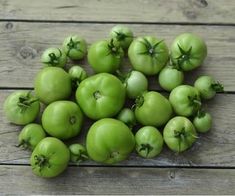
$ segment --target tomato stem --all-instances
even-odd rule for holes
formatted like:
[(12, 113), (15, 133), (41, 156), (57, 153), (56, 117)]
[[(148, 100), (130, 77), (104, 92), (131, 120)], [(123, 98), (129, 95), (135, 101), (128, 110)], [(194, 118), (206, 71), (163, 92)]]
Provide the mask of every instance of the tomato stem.
[(103, 96), (101, 94), (100, 91), (95, 91), (93, 94), (94, 98), (97, 100)]
[(139, 152), (144, 151), (146, 152), (146, 155), (144, 156), (148, 157), (149, 153), (153, 150), (153, 148), (150, 144), (146, 143), (148, 144), (141, 144), (141, 146), (139, 150)]
[(144, 98), (143, 95), (141, 95), (137, 97), (135, 101), (135, 107), (141, 107), (142, 106), (144, 102)]
[(34, 157), (35, 161), (35, 165), (38, 165), (40, 167), (40, 171), (44, 166), (48, 165), (48, 167), (50, 167), (48, 159), (43, 155), (35, 155)]
[(218, 93), (219, 92), (224, 92), (224, 88), (222, 84), (218, 82), (211, 84), (211, 88), (216, 92)]

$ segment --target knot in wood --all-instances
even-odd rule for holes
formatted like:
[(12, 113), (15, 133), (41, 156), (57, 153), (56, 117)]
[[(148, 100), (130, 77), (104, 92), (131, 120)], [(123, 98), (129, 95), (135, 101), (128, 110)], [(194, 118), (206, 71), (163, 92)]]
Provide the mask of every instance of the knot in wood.
[(31, 59), (35, 58), (37, 52), (36, 51), (36, 50), (30, 47), (26, 46), (25, 46), (21, 48), (19, 54), (20, 52), (20, 56), (24, 59), (31, 58)]

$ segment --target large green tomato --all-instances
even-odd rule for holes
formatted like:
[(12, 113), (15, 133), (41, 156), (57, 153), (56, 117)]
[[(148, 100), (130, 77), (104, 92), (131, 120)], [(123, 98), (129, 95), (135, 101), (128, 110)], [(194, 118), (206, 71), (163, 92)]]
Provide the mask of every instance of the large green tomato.
[(46, 134), (44, 130), (40, 124), (32, 123), (28, 124), (21, 130), (21, 131), (18, 137), (19, 144), (18, 145), (18, 146), (22, 146), (24, 149), (28, 149), (33, 150), (40, 141), (46, 137)]
[(42, 69), (37, 75), (34, 82), (35, 93), (38, 98), (39, 98), (42, 103), (48, 104), (55, 101), (60, 100), (68, 99), (70, 97), (72, 90), (72, 82), (70, 77), (68, 73), (63, 70), (62, 68), (54, 67), (49, 67)]
[(39, 143), (34, 150), (31, 156), (30, 161), (32, 167), (33, 173), (41, 177), (49, 178), (57, 176), (61, 173), (67, 168), (70, 158), (70, 154), (69, 150), (65, 144), (63, 142), (56, 138), (51, 137), (47, 137), (42, 140)]
[(141, 96), (136, 99), (136, 103), (135, 114), (137, 121), (144, 125), (154, 126), (158, 127), (165, 124), (170, 118), (172, 115), (173, 111), (170, 103), (167, 98), (166, 98), (162, 95), (159, 93), (154, 91), (150, 91), (145, 93)]
[(218, 92), (223, 92), (223, 85), (218, 82), (217, 82), (212, 78), (214, 77), (208, 76), (201, 76), (199, 77), (198, 77), (194, 84), (194, 85), (198, 90), (200, 92), (200, 96), (204, 99), (209, 99), (213, 98), (216, 94)]
[(133, 33), (128, 27), (121, 25), (117, 25), (113, 27), (110, 32), (110, 37), (116, 42), (118, 42), (123, 49), (127, 49), (133, 40)]
[(172, 90), (169, 97), (170, 102), (176, 114), (183, 116), (187, 116), (186, 117), (194, 115), (200, 108), (201, 107), (201, 103), (200, 96), (198, 90), (194, 87), (187, 85), (180, 85)]
[(145, 126), (138, 130), (135, 136), (136, 144), (136, 150), (139, 155), (145, 158), (152, 158), (158, 155), (162, 151), (163, 145), (163, 139), (162, 135), (155, 127), (149, 126)]
[(87, 45), (85, 40), (79, 36), (75, 35), (71, 35), (73, 36), (69, 36), (66, 38), (65, 39), (63, 43), (63, 49), (67, 56), (71, 59), (76, 60), (83, 59), (85, 56), (87, 52)]
[(197, 134), (195, 129), (191, 121), (185, 117), (178, 116), (173, 118), (165, 125), (163, 132), (163, 137), (165, 142), (170, 149), (176, 152), (180, 152), (184, 151), (192, 146), (194, 142), (195, 142), (197, 138)]
[(19, 125), (25, 125), (35, 120), (39, 113), (40, 108), (40, 104), (37, 98), (33, 96), (31, 92), (29, 91), (24, 91), (20, 90), (12, 93), (8, 96), (4, 102), (4, 112), (8, 120), (12, 123)]
[(118, 120), (109, 118), (105, 118), (95, 122), (90, 128), (87, 135), (86, 142), (86, 146), (89, 157), (95, 161), (108, 164), (113, 164), (121, 161), (126, 159), (133, 150), (135, 146), (135, 140), (134, 136), (128, 127), (122, 122)]
[(111, 117), (115, 115), (120, 111), (124, 104), (125, 100), (125, 88), (121, 81), (116, 77), (110, 74), (106, 73), (101, 73), (92, 76), (82, 81), (79, 86), (76, 92), (76, 100), (80, 106), (83, 112), (90, 118), (95, 120), (107, 117)]
[(171, 46), (170, 53), (171, 59), (173, 63), (178, 65), (183, 71), (189, 71), (194, 69), (200, 66), (203, 62), (207, 55), (207, 48), (206, 44), (202, 38), (198, 36), (191, 33), (184, 33), (175, 38)]
[(169, 57), (168, 50), (167, 46), (163, 40), (160, 40), (154, 37), (146, 36), (144, 37), (139, 37), (134, 40), (131, 44), (128, 50), (128, 55), (131, 63), (134, 69), (143, 73), (147, 75), (154, 75), (158, 73), (166, 64), (168, 60)]
[(57, 101), (48, 105), (44, 111), (42, 115), (42, 123), (43, 127), (48, 134), (54, 137), (56, 137), (63, 140), (71, 138), (79, 134), (82, 125), (83, 119), (83, 115), (78, 105), (75, 103), (71, 101)]
[(122, 61), (124, 54), (123, 49), (118, 45), (113, 42), (113, 40), (109, 41), (105, 40), (101, 41), (99, 41), (91, 45), (90, 49), (88, 51), (88, 61), (91, 66), (96, 73), (106, 72), (111, 73), (115, 72), (119, 67)]

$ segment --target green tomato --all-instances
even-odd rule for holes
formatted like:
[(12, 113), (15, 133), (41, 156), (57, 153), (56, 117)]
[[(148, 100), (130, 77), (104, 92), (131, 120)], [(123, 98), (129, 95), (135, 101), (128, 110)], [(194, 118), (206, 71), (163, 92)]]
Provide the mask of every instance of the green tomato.
[(49, 48), (47, 49), (43, 52), (43, 53), (41, 57), (41, 62), (47, 66), (59, 67), (63, 67), (65, 66), (67, 62), (67, 58), (65, 53), (59, 48)]
[(163, 40), (160, 40), (154, 37), (146, 36), (144, 37), (139, 37), (134, 40), (131, 44), (128, 50), (128, 53), (129, 59), (134, 69), (143, 73), (146, 75), (154, 75), (158, 73), (166, 64), (168, 60), (169, 57), (168, 50), (167, 46)]
[(88, 51), (88, 61), (92, 68), (96, 73), (106, 72), (110, 73), (114, 73), (119, 67), (122, 61), (124, 54), (123, 50), (119, 45), (115, 44), (113, 40), (109, 41), (105, 40), (101, 41), (99, 41), (91, 45), (90, 49)]
[(206, 112), (199, 112), (199, 113), (195, 118), (194, 116), (193, 123), (195, 127), (198, 132), (203, 133), (207, 132), (211, 129), (212, 125), (212, 118), (210, 114)]
[(127, 49), (133, 40), (133, 33), (128, 27), (121, 25), (117, 25), (115, 26), (111, 29), (110, 34), (111, 39), (112, 39), (116, 42), (118, 42), (123, 49)]
[(143, 125), (155, 126), (158, 127), (164, 125), (171, 117), (173, 112), (172, 109), (171, 105), (167, 98), (166, 98), (162, 95), (159, 93), (154, 91), (150, 91), (145, 93), (141, 96), (136, 99), (136, 103), (135, 114), (137, 121)]
[(163, 145), (163, 138), (160, 132), (155, 127), (149, 126), (145, 126), (138, 130), (135, 136), (136, 146), (136, 150), (139, 155), (145, 158), (152, 158), (158, 155), (162, 151)]
[(147, 91), (148, 87), (148, 81), (144, 74), (138, 71), (132, 71), (128, 73), (124, 83), (126, 87), (127, 96), (131, 99), (134, 99), (141, 95), (143, 92)]
[(56, 137), (63, 140), (71, 138), (78, 135), (80, 132), (83, 120), (83, 115), (81, 111), (79, 106), (75, 103), (71, 101), (57, 101), (48, 105), (44, 111), (42, 115), (42, 123), (43, 127), (48, 134), (54, 137)]
[(200, 66), (203, 62), (207, 55), (207, 48), (206, 44), (202, 38), (198, 36), (191, 33), (184, 33), (176, 37), (171, 46), (170, 53), (171, 59), (173, 63), (177, 65), (184, 71), (189, 71), (194, 69)]
[(76, 35), (72, 35), (70, 36), (66, 37), (63, 43), (63, 49), (68, 57), (73, 60), (77, 60), (82, 59), (84, 58), (87, 52), (87, 45), (86, 41), (82, 38)]
[(165, 142), (169, 148), (173, 151), (177, 152), (181, 152), (186, 150), (191, 147), (196, 140), (197, 138), (197, 134), (195, 129), (191, 121), (185, 117), (180, 116), (176, 116), (169, 121), (164, 128), (163, 133), (163, 137)]
[(176, 87), (182, 84), (184, 80), (184, 73), (181, 71), (177, 69), (173, 66), (166, 66), (165, 68), (160, 71), (158, 78), (159, 83), (162, 88), (167, 91), (171, 91)]
[(223, 92), (223, 85), (218, 82), (217, 82), (212, 78), (214, 77), (208, 76), (201, 76), (199, 77), (198, 77), (194, 84), (194, 85), (198, 90), (200, 92), (200, 96), (204, 99), (209, 99), (213, 98), (216, 94), (218, 92)]
[(87, 151), (86, 150), (84, 146), (80, 144), (74, 143), (76, 144), (72, 144), (69, 146), (70, 154), (70, 159), (72, 162), (77, 164), (78, 165), (82, 162), (88, 159)]
[(194, 87), (187, 85), (180, 85), (172, 90), (169, 97), (170, 102), (176, 114), (188, 117), (193, 115), (199, 110), (201, 106), (201, 102), (198, 90)]
[(39, 143), (34, 150), (31, 156), (30, 161), (32, 167), (33, 173), (37, 175), (38, 176), (48, 178), (55, 177), (62, 173), (67, 167), (70, 159), (70, 154), (69, 150), (65, 144), (63, 142), (56, 138), (51, 137), (47, 137), (42, 140)]
[(134, 136), (128, 127), (122, 122), (118, 120), (109, 118), (105, 118), (95, 122), (90, 128), (87, 135), (86, 142), (86, 146), (89, 157), (95, 161), (108, 164), (114, 164), (126, 159), (133, 150), (135, 146), (135, 140)]
[(46, 137), (46, 134), (44, 130), (41, 125), (35, 123), (31, 123), (31, 124), (26, 125), (22, 130), (19, 135), (18, 138), (19, 143), (18, 146), (22, 146), (24, 149), (28, 149), (33, 150), (40, 141)]
[(68, 72), (72, 80), (72, 85), (74, 89), (78, 89), (77, 88), (80, 82), (87, 78), (87, 74), (85, 70), (80, 66), (76, 65), (75, 65), (71, 67)]
[(123, 122), (131, 129), (133, 128), (133, 127), (136, 123), (135, 115), (133, 111), (131, 109), (127, 108), (123, 108), (120, 112), (117, 117), (117, 119)]
[(68, 73), (63, 70), (62, 68), (54, 67), (48, 67), (43, 69), (36, 75), (36, 77), (34, 83), (34, 87), (36, 96), (40, 99), (39, 100), (45, 104), (48, 104), (55, 101), (60, 100), (68, 99), (70, 97), (72, 90), (72, 82), (70, 77)]
[(25, 125), (34, 121), (38, 115), (40, 110), (40, 104), (37, 98), (33, 96), (31, 92), (29, 91), (25, 91), (21, 90), (12, 93), (8, 96), (4, 102), (4, 112), (8, 120), (12, 123), (19, 125)]
[(76, 92), (76, 100), (80, 106), (82, 110), (86, 115), (88, 117), (94, 120), (100, 119), (102, 118), (115, 116), (119, 112), (123, 106), (125, 101), (125, 88), (121, 81), (116, 77), (110, 74), (106, 73), (101, 73), (92, 76), (82, 81), (79, 86)]

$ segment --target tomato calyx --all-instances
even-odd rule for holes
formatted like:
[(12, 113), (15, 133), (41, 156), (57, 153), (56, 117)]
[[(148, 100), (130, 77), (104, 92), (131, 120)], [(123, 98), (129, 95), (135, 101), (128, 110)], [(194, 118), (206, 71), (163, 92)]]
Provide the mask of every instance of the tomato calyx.
[(32, 148), (29, 141), (30, 141), (30, 138), (26, 139), (28, 140), (23, 140), (25, 139), (21, 140), (21, 142), (17, 145), (15, 146), (17, 147), (21, 147), (26, 150), (27, 149), (31, 149)]
[(98, 90), (94, 92), (93, 95), (96, 100), (97, 100), (103, 96), (101, 95), (100, 90), (99, 92)]
[(141, 144), (140, 147), (139, 152), (144, 151), (146, 152), (145, 156), (148, 157), (149, 153), (153, 150), (153, 148), (150, 144), (146, 143), (147, 144)]
[(69, 121), (71, 125), (72, 123), (72, 125), (76, 123), (77, 121), (76, 117), (74, 116), (70, 116)]
[(69, 56), (69, 52), (70, 53), (72, 49), (74, 49), (82, 53), (85, 53), (80, 49), (79, 44), (82, 42), (78, 41), (74, 41), (72, 37), (71, 37), (69, 42), (67, 44), (68, 50), (66, 55)]
[(126, 39), (127, 38), (133, 38), (133, 36), (126, 35), (125, 33), (119, 31), (118, 33), (118, 31), (114, 31), (115, 35), (116, 33), (116, 38), (118, 41), (122, 41)]
[(117, 58), (121, 58), (120, 50), (120, 46), (116, 44), (115, 44), (113, 39), (111, 39), (108, 45), (109, 52), (108, 52), (107, 56), (111, 54), (117, 57)]
[(28, 108), (35, 102), (39, 100), (40, 99), (30, 97), (31, 92), (29, 91), (26, 96), (20, 96), (17, 104), (20, 108), (21, 110), (21, 112), (23, 112)]
[(119, 152), (117, 151), (112, 151), (109, 156), (110, 159), (117, 158), (115, 157), (119, 156)]
[(189, 101), (189, 105), (192, 106), (193, 106), (194, 112), (194, 113), (199, 111), (201, 107), (202, 104), (200, 100), (199, 101), (196, 95), (194, 97), (188, 96)]
[(88, 160), (89, 158), (86, 152), (82, 150), (79, 150), (79, 154), (76, 154), (71, 152), (71, 153), (74, 158), (73, 157), (72, 162), (76, 163), (78, 165), (82, 162)]
[(216, 83), (211, 84), (211, 87), (216, 93), (220, 92), (224, 92), (224, 88), (222, 84), (218, 82), (214, 82)]
[(191, 53), (192, 49), (192, 45), (188, 50), (184, 50), (179, 44), (177, 44), (180, 51), (181, 55), (176, 58), (177, 60), (178, 65), (181, 67), (185, 62), (189, 62), (190, 64)]
[(43, 155), (35, 155), (34, 157), (35, 161), (35, 165), (39, 167), (39, 171), (40, 171), (45, 167), (46, 167), (50, 168), (51, 166), (49, 162), (48, 158)]
[(57, 48), (59, 52), (59, 56), (55, 56), (57, 55), (54, 53), (53, 52), (48, 54), (48, 55), (50, 58), (51, 59), (47, 62), (44, 62), (42, 63), (47, 64), (53, 66), (57, 66), (59, 63), (59, 61), (62, 55), (62, 51), (58, 48)]
[(141, 107), (144, 103), (144, 99), (143, 95), (140, 95), (139, 97), (138, 95), (135, 101), (135, 103), (132, 107), (133, 110), (135, 107)]
[(157, 51), (159, 50), (156, 50), (159, 45), (160, 44), (165, 40), (162, 40), (158, 42), (153, 45), (145, 38), (143, 38), (143, 42), (141, 39), (140, 41), (145, 47), (145, 51), (139, 53), (139, 54), (148, 55), (155, 59), (156, 59), (158, 54), (162, 53), (162, 51), (161, 50)]
[(205, 111), (200, 109), (201, 110), (198, 110), (196, 117), (201, 118), (205, 117), (206, 113)]

